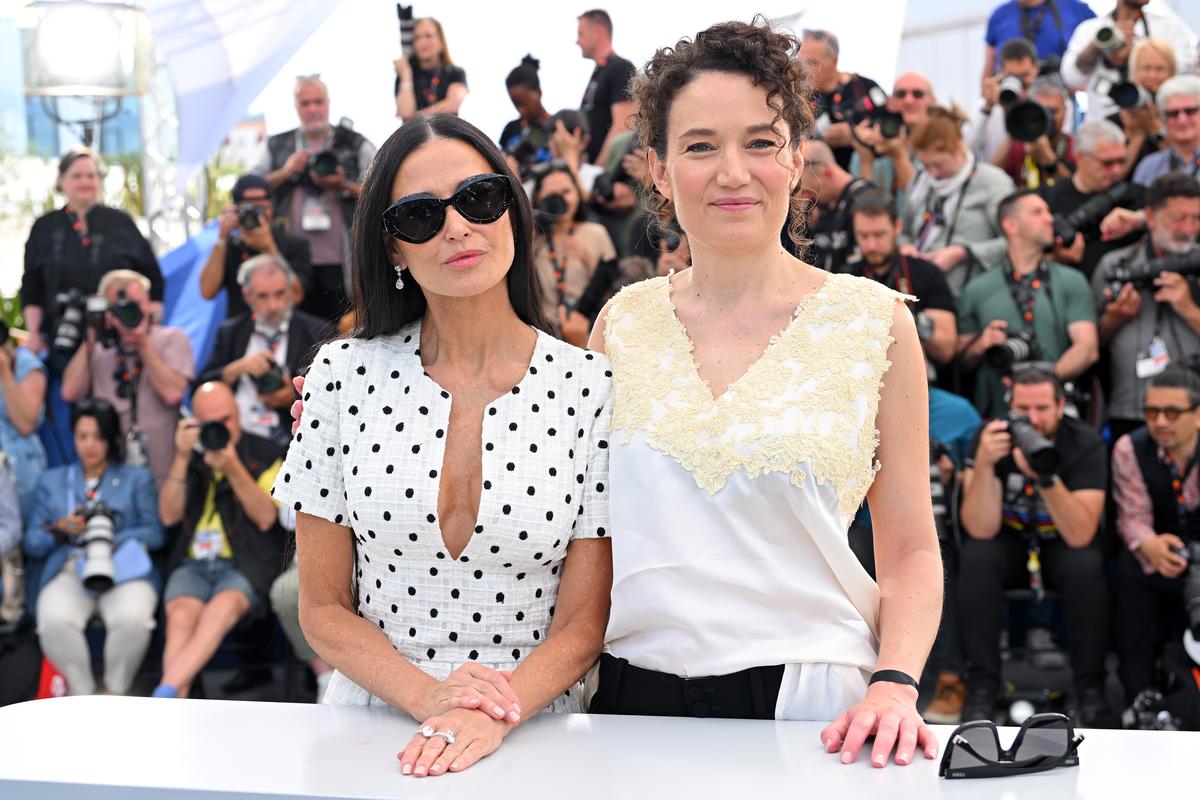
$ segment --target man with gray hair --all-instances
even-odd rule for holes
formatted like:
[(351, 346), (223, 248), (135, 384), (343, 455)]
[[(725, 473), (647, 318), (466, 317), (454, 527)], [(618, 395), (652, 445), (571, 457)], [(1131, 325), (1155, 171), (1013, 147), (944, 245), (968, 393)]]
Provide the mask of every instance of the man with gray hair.
[[(1126, 137), (1120, 128), (1109, 120), (1099, 119), (1082, 123), (1074, 135), (1075, 172), (1069, 180), (1060, 180), (1043, 192), (1052, 212), (1058, 217), (1065, 217), (1095, 197), (1111, 190), (1121, 181), (1125, 169)], [(1078, 267), (1090, 278), (1097, 264), (1105, 254), (1133, 243), (1139, 237), (1136, 233), (1113, 239), (1104, 239), (1101, 234), (1101, 217), (1079, 228), (1073, 242), (1060, 242), (1055, 252), (1055, 260)], [(1134, 210), (1141, 209), (1143, 192), (1140, 187), (1130, 186), (1126, 198), (1118, 204), (1123, 208)]]
[(291, 379), (306, 370), (317, 344), (333, 333), (327, 321), (294, 308), (291, 270), (281, 256), (263, 253), (244, 262), (238, 271), (238, 282), (249, 310), (226, 321), (219, 327), (210, 360), (200, 377), (200, 382), (219, 381), (233, 389), (243, 430), (273, 440), (285, 448), (290, 439), (290, 419), (288, 411), (294, 399)]
[(1166, 137), (1161, 150), (1144, 158), (1134, 172), (1134, 182), (1148, 187), (1160, 176), (1171, 171), (1179, 171), (1191, 177), (1200, 179), (1200, 75), (1178, 75), (1163, 82), (1156, 96), (1156, 103), (1166, 130)]
[(61, 393), (65, 401), (72, 404), (90, 396), (108, 401), (119, 414), (126, 462), (151, 468), (159, 491), (168, 472), (173, 454), (172, 436), (179, 417), (179, 410), (195, 371), (191, 343), (183, 330), (158, 324), (153, 320), (149, 278), (131, 270), (112, 270), (101, 278), (97, 292), (108, 304), (101, 330), (88, 326), (86, 344), (78, 349), (64, 370)]
[(263, 176), (274, 192), (275, 213), (291, 233), (308, 239), (313, 269), (313, 287), (305, 296), (305, 309), (328, 320), (338, 320), (348, 309), (348, 230), (367, 169), (377, 149), (344, 119), (336, 126), (330, 125), (328, 89), (317, 75), (298, 79), (295, 89), (295, 105), (300, 121), (300, 127), (270, 137), (259, 161), (251, 172)]
[(836, 35), (829, 31), (813, 29), (804, 32), (800, 56), (807, 68), (813, 91), (813, 113), (816, 120), (816, 134), (831, 147), (838, 165), (848, 171), (853, 153), (851, 127), (846, 112), (862, 102), (872, 90), (880, 90), (878, 84), (872, 80), (856, 74), (839, 72), (838, 63), (840, 48)]

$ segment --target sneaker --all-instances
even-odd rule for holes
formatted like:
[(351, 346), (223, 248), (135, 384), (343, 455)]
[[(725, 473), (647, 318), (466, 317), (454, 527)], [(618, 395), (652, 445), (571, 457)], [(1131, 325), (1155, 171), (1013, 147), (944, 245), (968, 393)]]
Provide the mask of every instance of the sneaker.
[(990, 685), (972, 687), (969, 691), (962, 712), (960, 721), (994, 720), (996, 703), (996, 688)]
[(957, 724), (962, 720), (964, 703), (966, 694), (965, 684), (957, 674), (944, 672), (939, 674), (934, 692), (934, 697), (924, 711), (923, 716), (927, 723), (942, 724)]

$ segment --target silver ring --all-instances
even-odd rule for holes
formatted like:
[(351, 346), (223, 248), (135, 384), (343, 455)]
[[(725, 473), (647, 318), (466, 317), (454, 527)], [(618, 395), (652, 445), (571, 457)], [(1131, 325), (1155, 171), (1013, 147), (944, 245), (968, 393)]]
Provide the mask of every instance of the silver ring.
[(434, 736), (443, 738), (448, 745), (453, 745), (455, 742), (455, 736), (452, 731), (446, 730), (448, 731), (436, 731), (431, 735)]
[(421, 735), (426, 739), (430, 738), (435, 734), (435, 730), (433, 726), (427, 725), (417, 730), (416, 733)]

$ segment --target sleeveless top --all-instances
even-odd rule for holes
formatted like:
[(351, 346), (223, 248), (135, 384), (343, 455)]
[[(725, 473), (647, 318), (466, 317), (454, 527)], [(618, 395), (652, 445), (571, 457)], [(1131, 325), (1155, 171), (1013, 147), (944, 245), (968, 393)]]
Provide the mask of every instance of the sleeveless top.
[(606, 651), (639, 667), (690, 677), (727, 674), (754, 666), (786, 665), (775, 716), (794, 719), (831, 719), (865, 695), (866, 681), (877, 659), (879, 590), (848, 547), (847, 530), (880, 466), (874, 457), (879, 438), (875, 422), (887, 359), (895, 303), (907, 298), (873, 281), (847, 274), (832, 274), (818, 290), (802, 299), (786, 329), (771, 339), (760, 358), (717, 399), (697, 372), (687, 332), (674, 313), (668, 278), (656, 278), (626, 288), (611, 302), (604, 342), (613, 370), (613, 412), (610, 460), (611, 504), (614, 574)]

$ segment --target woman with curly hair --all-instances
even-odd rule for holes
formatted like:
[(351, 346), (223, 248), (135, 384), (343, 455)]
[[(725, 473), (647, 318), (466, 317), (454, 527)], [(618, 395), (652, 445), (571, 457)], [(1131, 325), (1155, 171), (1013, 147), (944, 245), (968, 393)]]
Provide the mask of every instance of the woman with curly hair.
[[(926, 377), (914, 323), (901, 295), (859, 276), (827, 274), (790, 256), (778, 235), (799, 195), (804, 141), (813, 127), (796, 40), (759, 24), (729, 22), (658, 51), (633, 83), (641, 144), (648, 151), (652, 196), (664, 224), (673, 214), (691, 246), (691, 268), (627, 287), (601, 313), (589, 346), (608, 355), (614, 372), (610, 467), (613, 570), (612, 606), (592, 712), (835, 721), (820, 734), (827, 749), (850, 763), (873, 734), (872, 764), (909, 763), (918, 747), (932, 758), (938, 745), (916, 711), (917, 683), (939, 623), (941, 566), (929, 498)], [(848, 523), (865, 497), (874, 518), (878, 584), (866, 574), (847, 543)]]

